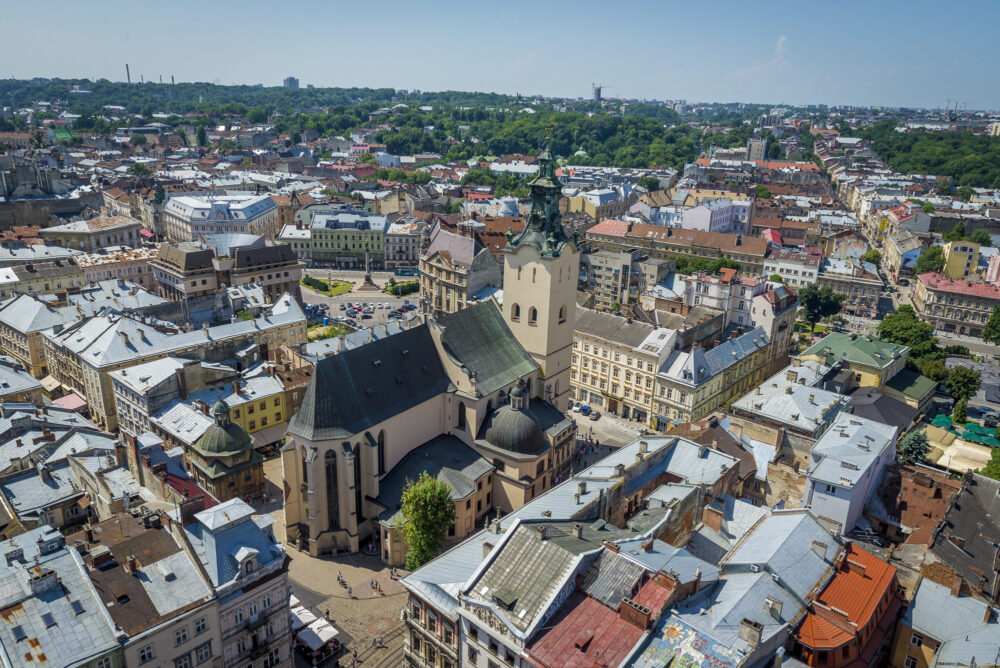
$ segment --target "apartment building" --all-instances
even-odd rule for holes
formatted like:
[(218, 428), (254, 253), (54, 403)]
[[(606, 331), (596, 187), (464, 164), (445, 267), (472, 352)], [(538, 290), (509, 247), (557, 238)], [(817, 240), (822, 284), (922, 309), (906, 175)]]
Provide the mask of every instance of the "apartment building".
[(76, 221), (41, 229), (38, 234), (46, 243), (91, 253), (103, 248), (114, 246), (138, 247), (142, 240), (139, 233), (141, 222), (128, 216), (117, 215), (108, 217), (98, 217), (87, 220)]
[(427, 311), (439, 316), (461, 310), (474, 302), (473, 297), (490, 288), (499, 288), (502, 284), (502, 269), (493, 254), (472, 235), (456, 234), (437, 227), (432, 232), (428, 247), (420, 259), (420, 297)]
[(593, 293), (595, 305), (599, 308), (611, 310), (614, 304), (625, 305), (635, 303), (640, 295), (665, 278), (674, 269), (674, 264), (668, 261), (646, 258), (640, 251), (622, 252), (599, 251), (581, 256), (581, 281), (586, 290)]
[(829, 366), (839, 363), (845, 368), (849, 369), (853, 376), (849, 387), (870, 387), (881, 393), (887, 382), (903, 369), (910, 349), (906, 346), (880, 340), (870, 336), (832, 332), (828, 334), (798, 356), (802, 362), (813, 361)]
[(588, 404), (624, 418), (647, 424), (651, 416), (656, 372), (678, 342), (677, 331), (657, 327), (610, 314), (577, 307), (576, 326), (574, 334), (571, 376), (571, 397), (578, 402)]
[(975, 283), (964, 280), (954, 280), (938, 273), (926, 273), (917, 277), (916, 286), (912, 296), (912, 303), (917, 314), (923, 320), (934, 325), (935, 329), (973, 336), (980, 336), (993, 311), (1000, 307), (1000, 286), (984, 283)]
[(385, 234), (385, 242), (384, 256), (386, 269), (393, 269), (397, 267), (413, 267), (419, 265), (423, 242), (428, 230), (427, 222), (404, 218), (390, 224)]
[(722, 268), (717, 275), (703, 273), (693, 274), (683, 279), (686, 286), (683, 295), (685, 307), (692, 308), (700, 306), (724, 312), (724, 328), (731, 325), (748, 326), (755, 324), (752, 312), (752, 298), (765, 292), (769, 286), (763, 277), (753, 277), (741, 276), (732, 268)]
[(198, 242), (165, 243), (161, 245), (154, 260), (150, 263), (156, 283), (157, 294), (174, 301), (214, 293), (223, 288), (253, 286), (261, 289), (266, 300), (272, 303), (286, 293), (300, 298), (300, 280), (302, 276), (302, 264), (288, 244), (270, 244), (261, 236), (239, 234), (204, 235)]
[(296, 257), (307, 267), (311, 266), (312, 255), (311, 250), (312, 245), (311, 240), (311, 230), (300, 223), (283, 226), (279, 235), (276, 240), (276, 243), (289, 246)]
[(269, 195), (240, 194), (211, 196), (187, 195), (170, 197), (164, 206), (163, 213), (164, 230), (168, 241), (195, 241), (204, 235), (229, 234), (249, 234), (274, 239), (280, 231), (277, 206)]
[(697, 420), (719, 408), (727, 408), (732, 400), (742, 395), (763, 380), (767, 351), (770, 341), (762, 326), (744, 332), (741, 328), (729, 339), (710, 349), (696, 348), (687, 351), (673, 350), (655, 375), (654, 412), (650, 426), (661, 431), (667, 431), (671, 425)]
[(915, 233), (908, 230), (904, 230), (891, 237), (886, 237), (884, 243), (882, 265), (894, 278), (905, 274), (912, 275), (914, 271), (916, 261), (924, 247), (924, 240)]
[(76, 263), (82, 269), (84, 281), (90, 283), (114, 279), (122, 279), (136, 284), (149, 291), (155, 291), (156, 285), (150, 264), (157, 256), (158, 252), (156, 248), (148, 247), (132, 248), (125, 246), (110, 246), (76, 258)]
[(734, 260), (741, 264), (741, 274), (753, 276), (763, 273), (764, 260), (767, 254), (767, 244), (763, 239), (736, 234), (729, 234), (696, 230), (685, 230), (676, 228), (614, 220), (604, 220), (586, 231), (585, 240), (592, 251), (602, 250), (616, 252), (639, 250), (649, 257), (656, 259), (672, 259), (682, 257), (697, 257), (710, 259), (723, 258)]
[(82, 287), (85, 281), (83, 270), (74, 257), (69, 259), (17, 265), (0, 269), (0, 299), (7, 299), (20, 294), (43, 295), (68, 291)]
[(797, 287), (801, 287), (816, 283), (818, 279), (822, 257), (818, 255), (794, 250), (777, 250), (770, 253), (764, 263), (764, 274), (768, 277), (779, 275), (784, 283)]
[[(364, 268), (367, 256), (372, 268), (382, 268), (384, 264), (384, 237), (388, 222), (386, 216), (373, 214), (350, 205), (332, 205), (311, 212), (310, 224), (311, 254), (313, 266), (359, 268)], [(311, 210), (303, 209), (300, 214)]]
[(884, 469), (895, 460), (898, 428), (849, 414), (841, 411), (826, 432), (816, 442), (811, 449), (803, 505), (810, 510), (832, 530), (845, 535), (854, 528), (868, 502), (877, 489)]
[(944, 243), (943, 250), (945, 263), (941, 273), (953, 280), (969, 280), (970, 276), (974, 277), (978, 269), (980, 245), (973, 242), (961, 240)]
[(122, 512), (67, 536), (67, 540), (79, 551), (91, 584), (101, 597), (103, 608), (123, 634), (122, 651), (125, 666), (135, 666), (155, 662), (161, 665), (193, 666), (220, 661), (222, 654), (218, 600), (195, 563), (167, 526), (167, 517), (148, 512), (138, 516)]
[(270, 668), (290, 668), (294, 660), (291, 646), (287, 555), (283, 545), (274, 538), (272, 518), (266, 515), (254, 517), (252, 507), (237, 498), (201, 511), (178, 532), (197, 556), (218, 601), (219, 633), (221, 637), (219, 652), (221, 668), (235, 668), (252, 664)]
[(820, 287), (829, 287), (835, 292), (845, 295), (843, 310), (849, 314), (864, 317), (874, 317), (878, 308), (878, 301), (885, 285), (874, 264), (851, 259), (825, 258), (822, 263), (817, 282)]
[(763, 328), (771, 342), (765, 354), (764, 375), (768, 376), (776, 372), (787, 364), (790, 356), (797, 347), (794, 336), (794, 325), (798, 309), (798, 301), (796, 293), (790, 288), (784, 285), (776, 287), (769, 285), (764, 292), (753, 297), (751, 303), (751, 322), (755, 325)]
[(87, 399), (93, 420), (107, 430), (118, 428), (111, 372), (171, 355), (193, 357), (214, 361), (229, 359), (248, 346), (255, 346), (261, 358), (269, 358), (270, 354), (285, 344), (292, 345), (306, 342), (306, 317), (297, 301), (290, 295), (285, 295), (258, 318), (190, 331), (164, 332), (145, 322), (123, 315), (104, 315), (89, 317), (57, 331), (51, 330), (44, 333), (45, 357), (49, 373), (58, 381)]

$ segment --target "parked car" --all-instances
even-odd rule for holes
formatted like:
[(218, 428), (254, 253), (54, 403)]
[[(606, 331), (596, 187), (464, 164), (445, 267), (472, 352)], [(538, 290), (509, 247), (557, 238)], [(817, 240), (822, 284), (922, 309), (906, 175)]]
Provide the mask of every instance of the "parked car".
[(371, 315), (368, 313), (364, 313), (360, 316), (362, 320), (367, 319), (372, 319), (372, 315)]
[(589, 415), (592, 409), (589, 405), (583, 405), (579, 407), (579, 411), (582, 415), (586, 416)]
[(402, 318), (402, 314), (398, 313), (400, 312), (393, 311), (388, 314), (388, 319), (400, 319)]
[(346, 311), (347, 307), (343, 304), (340, 304), (339, 306), (339, 310), (344, 311)]
[(352, 327), (357, 328), (358, 324), (355, 320), (351, 319), (346, 319), (344, 323)]
[(597, 411), (592, 411), (588, 414), (588, 418), (593, 421), (595, 421), (599, 419), (601, 414)]

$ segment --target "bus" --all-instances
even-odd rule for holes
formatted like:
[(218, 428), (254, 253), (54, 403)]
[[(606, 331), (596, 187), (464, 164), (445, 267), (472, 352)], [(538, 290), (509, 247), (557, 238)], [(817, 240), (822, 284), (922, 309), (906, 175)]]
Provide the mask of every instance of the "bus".
[(394, 271), (394, 275), (399, 276), (418, 276), (419, 272), (418, 268), (414, 267), (397, 267)]

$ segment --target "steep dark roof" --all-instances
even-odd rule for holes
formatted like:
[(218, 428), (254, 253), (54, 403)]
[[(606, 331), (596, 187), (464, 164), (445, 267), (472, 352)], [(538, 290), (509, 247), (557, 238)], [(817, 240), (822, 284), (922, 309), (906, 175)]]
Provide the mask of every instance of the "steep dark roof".
[(483, 394), (489, 394), (527, 375), (539, 367), (518, 342), (497, 309), (492, 303), (484, 302), (442, 317), (437, 321), (443, 328), (442, 343), (446, 352), (458, 363), (475, 372), (479, 390)]
[(866, 388), (862, 387), (854, 390), (850, 395), (854, 415), (901, 428), (905, 431), (917, 415), (917, 410), (904, 403), (886, 395), (869, 391), (873, 388)]
[(1000, 482), (972, 473), (965, 480), (964, 486), (945, 516), (931, 546), (931, 550), (937, 558), (962, 576), (976, 594), (992, 599), (997, 590), (999, 573), (995, 568), (996, 542), (1000, 540)]
[(408, 482), (417, 480), (423, 472), (447, 483), (451, 490), (451, 499), (455, 501), (465, 498), (476, 491), (476, 481), (494, 470), (493, 465), (454, 435), (441, 435), (409, 452), (396, 466), (379, 481), (379, 494), (375, 502), (385, 510), (380, 515), (381, 521), (393, 524), (399, 521), (399, 509), (403, 492)]
[(289, 433), (309, 440), (323, 440), (349, 437), (448, 390), (450, 383), (442, 367), (427, 325), (422, 325), (393, 336), (375, 341), (359, 348), (325, 358), (318, 363), (299, 410), (290, 422)]

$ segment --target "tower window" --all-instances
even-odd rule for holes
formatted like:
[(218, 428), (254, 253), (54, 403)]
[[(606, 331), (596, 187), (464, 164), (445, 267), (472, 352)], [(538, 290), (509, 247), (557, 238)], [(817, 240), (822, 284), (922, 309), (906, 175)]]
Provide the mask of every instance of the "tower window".
[(565, 305), (560, 307), (558, 318), (558, 322), (561, 324), (566, 322), (566, 316), (567, 310)]
[(537, 324), (537, 310), (534, 306), (529, 309), (529, 325), (533, 325)]
[(517, 304), (513, 304), (511, 311), (511, 317), (512, 321), (519, 322), (521, 314), (520, 311), (520, 306)]

